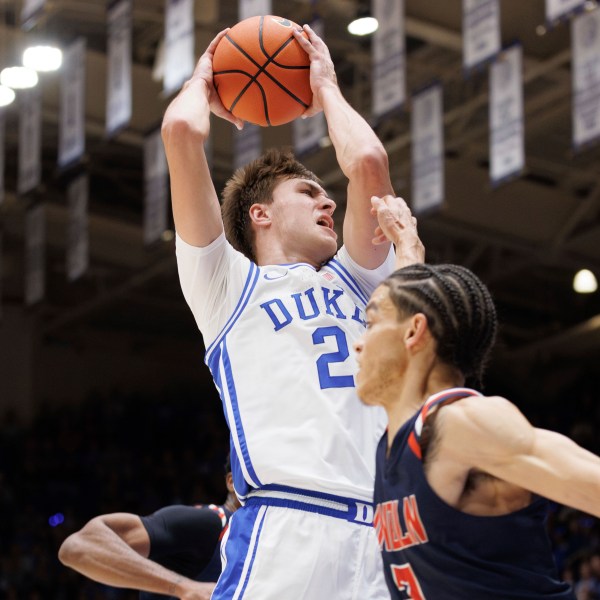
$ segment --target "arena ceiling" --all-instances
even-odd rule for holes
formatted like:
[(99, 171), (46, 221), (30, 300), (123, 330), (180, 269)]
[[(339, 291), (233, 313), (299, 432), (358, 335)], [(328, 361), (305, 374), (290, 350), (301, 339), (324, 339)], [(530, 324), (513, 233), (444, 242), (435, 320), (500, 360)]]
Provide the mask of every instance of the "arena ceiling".
[[(568, 364), (578, 369), (594, 366), (600, 356), (600, 293), (584, 296), (572, 292), (572, 277), (578, 268), (590, 268), (600, 276), (600, 145), (575, 154), (571, 142), (571, 57), (569, 25), (564, 23), (543, 33), (544, 0), (501, 0), (502, 42), (522, 41), (524, 51), (526, 170), (520, 177), (495, 189), (490, 183), (488, 159), (488, 78), (486, 69), (465, 78), (462, 67), (461, 0), (406, 0), (407, 76), (409, 92), (437, 78), (444, 86), (446, 200), (441, 211), (421, 218), (419, 228), (431, 262), (456, 262), (474, 269), (490, 286), (499, 305), (502, 324), (500, 351), (509, 370)], [(1, 0), (0, 64), (15, 62), (15, 52), (34, 34), (52, 35), (64, 45), (82, 35), (87, 39), (86, 124), (86, 154), (80, 169), (90, 174), (90, 220), (91, 268), (84, 278), (72, 284), (65, 280), (66, 185), (74, 173), (57, 169), (58, 77), (50, 74), (43, 77), (43, 183), (35, 198), (46, 202), (48, 247), (46, 300), (31, 309), (43, 340), (79, 340), (82, 344), (93, 331), (113, 331), (129, 337), (133, 343), (164, 345), (198, 338), (197, 330), (179, 290), (171, 240), (145, 248), (142, 239), (142, 142), (144, 135), (158, 127), (167, 102), (153, 73), (164, 29), (164, 0), (135, 0), (133, 15), (133, 117), (130, 125), (113, 140), (105, 139), (106, 17), (105, 0), (48, 0), (44, 17), (34, 30), (24, 34), (16, 24), (20, 1)], [(370, 41), (352, 37), (345, 28), (359, 8), (357, 0), (273, 0), (273, 12), (299, 22), (309, 22), (315, 9), (324, 20), (326, 36), (345, 97), (365, 115), (370, 111)], [(3, 233), (2, 304), (23, 307), (24, 213), (31, 199), (16, 196), (17, 119), (15, 107), (7, 111), (6, 164), (7, 197), (0, 207), (0, 224)], [(406, 109), (378, 124), (376, 130), (388, 149), (395, 191), (410, 201), (410, 103)], [(236, 22), (237, 0), (196, 0), (196, 52), (198, 56), (217, 31)], [(338, 200), (344, 197), (345, 181), (335, 163), (332, 148), (323, 148), (305, 158)], [(232, 169), (231, 127), (223, 122), (214, 122), (214, 176), (219, 190)], [(286, 126), (264, 130), (264, 146), (291, 144), (291, 128)]]

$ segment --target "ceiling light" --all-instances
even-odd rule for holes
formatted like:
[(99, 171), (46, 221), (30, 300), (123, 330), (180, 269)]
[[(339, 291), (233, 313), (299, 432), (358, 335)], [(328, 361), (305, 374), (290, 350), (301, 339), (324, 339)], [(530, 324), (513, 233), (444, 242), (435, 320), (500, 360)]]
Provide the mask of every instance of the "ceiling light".
[(573, 282), (573, 289), (578, 293), (583, 294), (588, 293), (592, 293), (596, 291), (598, 287), (597, 281), (595, 275), (591, 271), (586, 269), (581, 269), (575, 276)]
[(62, 63), (62, 51), (58, 48), (51, 46), (33, 46), (26, 49), (23, 54), (23, 65), (28, 68), (37, 71), (46, 72), (58, 70)]
[(348, 26), (348, 32), (354, 35), (361, 36), (370, 34), (377, 30), (378, 26), (378, 22), (376, 18), (369, 16), (364, 16), (356, 19), (351, 22)]
[(15, 97), (15, 92), (10, 88), (4, 85), (0, 85), (0, 107), (6, 106), (10, 104), (14, 101)]
[(0, 73), (0, 84), (15, 89), (23, 89), (35, 87), (38, 82), (38, 76), (36, 71), (25, 67), (11, 67), (3, 69)]

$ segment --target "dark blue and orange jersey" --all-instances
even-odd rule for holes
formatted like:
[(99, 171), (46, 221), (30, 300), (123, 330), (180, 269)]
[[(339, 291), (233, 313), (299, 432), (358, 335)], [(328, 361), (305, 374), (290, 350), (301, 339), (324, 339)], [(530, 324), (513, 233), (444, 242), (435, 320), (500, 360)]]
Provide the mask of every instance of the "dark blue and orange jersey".
[(422, 427), (433, 406), (480, 393), (466, 388), (453, 388), (431, 396), (424, 405), (398, 432), (387, 457), (387, 431), (378, 445), (374, 502), (376, 506), (374, 522), (383, 558), (386, 580), (393, 599), (404, 600), (575, 600), (568, 584), (559, 581), (545, 525), (547, 500), (537, 497), (526, 508), (500, 516), (476, 516), (464, 513), (445, 503), (430, 487), (425, 476), (421, 455), (420, 438)]
[[(150, 551), (149, 558), (169, 569), (196, 581), (216, 582), (221, 572), (220, 542), (227, 528), (232, 513), (223, 506), (207, 505), (186, 506), (182, 505), (174, 505), (163, 508), (148, 516), (141, 517), (142, 522), (148, 533), (150, 540)], [(142, 592), (139, 600), (157, 600), (166, 596)]]

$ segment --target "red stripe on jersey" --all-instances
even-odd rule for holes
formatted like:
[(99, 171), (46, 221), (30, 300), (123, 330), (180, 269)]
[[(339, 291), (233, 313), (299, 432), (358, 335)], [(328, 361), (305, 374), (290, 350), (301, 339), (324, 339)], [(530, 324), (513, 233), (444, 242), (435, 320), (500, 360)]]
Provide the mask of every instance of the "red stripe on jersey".
[(417, 458), (422, 459), (422, 455), (421, 450), (419, 443), (416, 438), (415, 433), (416, 432), (412, 431), (409, 436), (408, 440), (408, 444), (410, 448), (417, 457)]

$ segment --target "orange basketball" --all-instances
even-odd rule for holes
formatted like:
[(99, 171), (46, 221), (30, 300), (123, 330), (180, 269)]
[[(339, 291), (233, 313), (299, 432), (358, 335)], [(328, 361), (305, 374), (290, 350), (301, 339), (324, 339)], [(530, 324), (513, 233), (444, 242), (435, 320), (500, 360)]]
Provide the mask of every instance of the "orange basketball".
[(293, 36), (292, 30), (299, 27), (296, 23), (280, 17), (269, 15), (252, 17), (239, 22), (221, 39), (214, 53), (213, 64), (214, 85), (224, 106), (236, 116), (243, 120), (263, 126), (279, 125), (290, 122), (301, 115), (312, 102), (312, 93), (309, 80), (310, 68), (309, 57)]

